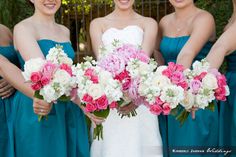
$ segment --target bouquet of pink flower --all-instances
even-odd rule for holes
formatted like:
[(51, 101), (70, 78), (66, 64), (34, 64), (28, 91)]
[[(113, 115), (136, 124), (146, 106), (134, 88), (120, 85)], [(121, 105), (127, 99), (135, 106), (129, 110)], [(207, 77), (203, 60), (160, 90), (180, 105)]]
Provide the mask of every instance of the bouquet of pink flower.
[[(139, 81), (140, 77), (148, 74), (148, 73), (153, 71), (156, 67), (156, 63), (155, 61), (150, 59), (138, 46), (127, 44), (118, 44), (117, 40), (115, 44), (120, 46), (116, 47), (104, 56), (99, 58), (98, 62), (98, 66), (108, 71), (112, 74), (113, 78), (117, 80), (122, 84), (122, 88), (124, 95), (123, 99), (126, 101), (120, 106), (124, 106), (128, 104), (132, 101), (137, 105), (139, 105), (141, 101), (140, 102), (140, 98), (138, 94), (138, 89)], [(132, 117), (136, 115), (136, 112), (135, 110), (131, 112)]]
[[(117, 107), (122, 101), (123, 94), (121, 89), (121, 85), (117, 80), (113, 79), (112, 74), (109, 72), (97, 66), (96, 67), (96, 62), (91, 58), (87, 57), (85, 62), (78, 64), (77, 65), (73, 70), (73, 72), (74, 76), (75, 74), (78, 91), (77, 89), (77, 94), (81, 101), (81, 103), (85, 108), (85, 112), (93, 113), (95, 115), (99, 117), (106, 118), (109, 114), (110, 109), (113, 109)], [(99, 138), (97, 139), (103, 138), (103, 134), (102, 132), (103, 128), (102, 125), (97, 125), (95, 129), (94, 130), (94, 138)]]
[[(41, 58), (37, 58), (31, 59), (27, 61), (26, 62), (24, 66), (24, 72), (22, 72), (23, 75), (26, 81), (26, 82), (30, 82), (32, 88), (35, 92), (35, 97), (42, 99), (48, 102), (49, 103), (54, 102), (58, 100), (63, 101), (68, 101), (70, 100), (70, 96), (72, 89), (76, 86), (75, 81), (73, 77), (72, 76), (72, 65), (73, 61), (67, 56), (63, 50), (63, 47), (59, 45), (55, 46), (57, 47), (52, 48), (49, 50), (49, 54), (46, 56), (46, 60)], [(40, 116), (39, 121), (41, 120), (42, 116)]]
[(187, 82), (185, 77), (183, 73), (184, 69), (183, 66), (171, 62), (166, 66), (159, 66), (156, 70), (155, 72), (150, 73), (146, 76), (141, 78), (138, 91), (140, 96), (143, 98), (147, 107), (150, 108), (151, 113), (158, 115), (162, 114), (167, 115), (171, 113), (180, 103), (184, 98), (184, 92), (187, 87)]
[(225, 76), (219, 73), (218, 70), (214, 69), (210, 69), (210, 64), (205, 60), (207, 59), (204, 59), (200, 61), (195, 61), (192, 66), (192, 70), (188, 69), (184, 70), (185, 75), (188, 80), (188, 88), (186, 92), (185, 93), (185, 97), (184, 101), (181, 102), (181, 105), (186, 109), (180, 114), (179, 119), (182, 123), (187, 119), (189, 112), (193, 108), (207, 109), (214, 110), (214, 105), (213, 100), (218, 100), (225, 101), (227, 96), (229, 95), (229, 89), (227, 85)]

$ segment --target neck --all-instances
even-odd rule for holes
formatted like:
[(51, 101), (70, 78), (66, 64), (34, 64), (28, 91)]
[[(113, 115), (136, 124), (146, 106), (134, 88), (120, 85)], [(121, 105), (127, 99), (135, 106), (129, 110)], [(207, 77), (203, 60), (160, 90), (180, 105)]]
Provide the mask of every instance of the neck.
[(236, 15), (236, 0), (234, 0), (233, 3), (233, 15)]
[(179, 8), (175, 8), (175, 13), (176, 19), (183, 20), (187, 18), (193, 14), (193, 12), (195, 12), (197, 8), (196, 8), (194, 4), (188, 6), (187, 7), (178, 9)]
[(37, 11), (35, 11), (34, 15), (32, 17), (39, 23), (44, 24), (50, 26), (55, 24), (55, 19), (54, 15), (51, 16), (43, 14)]
[(116, 7), (114, 11), (113, 12), (117, 19), (117, 17), (120, 19), (125, 19), (123, 20), (128, 19), (129, 19), (135, 16), (135, 11), (131, 8), (126, 10), (122, 10)]

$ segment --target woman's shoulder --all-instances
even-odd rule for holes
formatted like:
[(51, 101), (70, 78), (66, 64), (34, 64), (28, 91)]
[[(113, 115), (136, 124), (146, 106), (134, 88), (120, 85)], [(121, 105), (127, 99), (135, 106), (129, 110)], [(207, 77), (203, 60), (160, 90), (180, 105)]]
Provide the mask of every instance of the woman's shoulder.
[(161, 27), (165, 27), (165, 26), (170, 24), (171, 20), (173, 19), (174, 13), (169, 13), (171, 14), (168, 14), (161, 18), (161, 19), (159, 23), (160, 28)]
[(62, 34), (68, 37), (70, 37), (70, 30), (65, 26), (61, 24), (57, 24), (59, 29), (59, 32), (64, 33)]
[(7, 27), (1, 24), (0, 25), (0, 32), (1, 36), (0, 37), (0, 41), (1, 45), (7, 45), (7, 44), (12, 42), (12, 35), (11, 30)]
[(104, 17), (100, 17), (96, 18), (91, 21), (90, 26), (97, 26), (98, 27), (104, 24), (106, 16)]
[(198, 13), (196, 15), (193, 20), (193, 24), (202, 24), (206, 25), (211, 23), (215, 23), (214, 18), (209, 12), (201, 9), (198, 9)]
[(14, 30), (13, 31), (14, 35), (20, 34), (24, 34), (26, 33), (27, 35), (27, 32), (30, 33), (34, 30), (34, 27), (31, 21), (31, 18), (26, 18), (28, 19), (25, 19), (21, 21), (14, 26)]

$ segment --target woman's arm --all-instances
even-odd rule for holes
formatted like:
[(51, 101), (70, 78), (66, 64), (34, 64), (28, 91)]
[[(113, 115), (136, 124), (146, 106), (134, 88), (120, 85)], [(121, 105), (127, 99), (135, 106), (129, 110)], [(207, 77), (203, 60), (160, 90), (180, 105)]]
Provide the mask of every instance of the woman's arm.
[(236, 22), (234, 22), (220, 37), (217, 41), (213, 46), (208, 55), (207, 54), (207, 59), (209, 62), (212, 68), (219, 68), (223, 62), (224, 61), (224, 57), (230, 54), (236, 50)]
[(215, 31), (215, 25), (214, 18), (208, 13), (204, 13), (206, 12), (198, 14), (194, 21), (192, 30), (191, 35), (188, 41), (182, 49), (180, 53), (177, 58), (177, 62), (178, 64), (182, 64), (185, 68), (189, 68), (191, 66), (194, 59), (201, 50), (206, 43), (212, 36)]
[(93, 51), (96, 57), (97, 59), (99, 55), (99, 49), (102, 44), (102, 33), (103, 35), (101, 23), (101, 18), (96, 18), (98, 19), (95, 19), (91, 22), (90, 27), (90, 34), (92, 46)]

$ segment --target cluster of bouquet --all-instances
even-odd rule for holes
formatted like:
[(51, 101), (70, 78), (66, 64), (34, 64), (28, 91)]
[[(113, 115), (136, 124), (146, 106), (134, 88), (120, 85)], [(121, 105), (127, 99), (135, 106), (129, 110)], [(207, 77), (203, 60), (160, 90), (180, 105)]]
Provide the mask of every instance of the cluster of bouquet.
[[(50, 49), (48, 54), (46, 57), (46, 59), (38, 58), (31, 59), (27, 61), (26, 62), (24, 66), (24, 72), (22, 72), (23, 75), (26, 81), (26, 82), (30, 82), (32, 88), (35, 92), (35, 97), (42, 99), (48, 102), (49, 103), (54, 102), (58, 100), (63, 101), (68, 101), (70, 100), (70, 96), (72, 89), (76, 86), (75, 81), (72, 74), (72, 66), (73, 62), (66, 54), (63, 50), (63, 46), (58, 45), (57, 46)], [(40, 115), (39, 120), (41, 120), (42, 116), (41, 117)]]
[[(76, 77), (77, 89), (78, 87), (77, 92), (78, 96), (80, 99), (82, 104), (85, 108), (85, 112), (93, 113), (95, 115), (99, 117), (105, 118), (109, 115), (109, 110), (112, 109), (117, 108), (122, 101), (123, 94), (122, 92), (121, 85), (118, 80), (113, 79), (112, 74), (98, 66), (96, 66), (96, 62), (89, 57), (88, 57), (84, 59), (86, 60), (86, 61), (76, 65), (77, 66), (73, 68), (73, 73)], [(94, 138), (102, 138), (102, 125), (97, 125), (95, 129), (94, 130)]]

